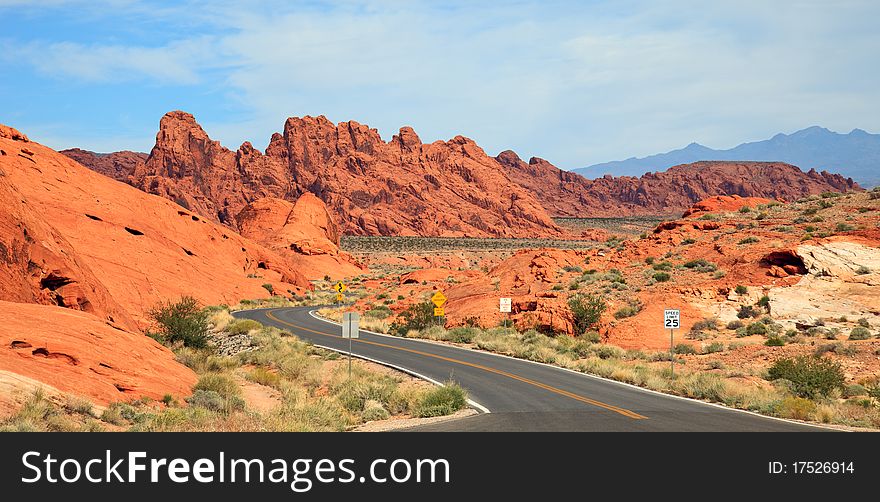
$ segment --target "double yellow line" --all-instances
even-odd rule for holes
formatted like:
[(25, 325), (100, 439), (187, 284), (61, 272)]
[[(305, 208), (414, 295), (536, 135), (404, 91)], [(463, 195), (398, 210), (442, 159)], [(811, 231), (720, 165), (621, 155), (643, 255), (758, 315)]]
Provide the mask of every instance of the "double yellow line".
[[(406, 352), (474, 368), (510, 378), (548, 391), (574, 399), (578, 401), (618, 413), (629, 418), (638, 420), (649, 418), (632, 411), (588, 398), (577, 394), (511, 373), (491, 367), (459, 360), (413, 349), (405, 348), (367, 340), (353, 339), (353, 342), (361, 343)], [(301, 330), (316, 334), (334, 338), (341, 338), (341, 336), (313, 330), (278, 318), (273, 313), (280, 309), (266, 311), (266, 316), (276, 322)]]

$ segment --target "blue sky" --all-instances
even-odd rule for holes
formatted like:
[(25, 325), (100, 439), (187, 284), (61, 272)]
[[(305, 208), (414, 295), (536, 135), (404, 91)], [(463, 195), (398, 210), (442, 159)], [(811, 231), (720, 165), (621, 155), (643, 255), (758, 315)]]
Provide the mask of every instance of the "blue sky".
[(263, 149), (272, 133), (280, 130), (286, 117), (323, 114), (335, 122), (353, 119), (377, 128), (387, 141), (403, 124), (413, 126), (425, 142), (462, 134), (474, 139), (491, 155), (510, 148), (525, 158), (538, 155), (566, 169), (674, 149), (694, 141), (719, 149), (816, 124), (845, 133), (857, 127), (873, 132), (880, 130), (880, 29), (880, 3), (873, 1), (611, 1), (420, 2), (416, 1), (200, 1), (168, 2), (48, 0), (0, 0), (0, 122), (15, 126), (38, 141), (58, 149), (76, 146), (97, 151), (150, 150), (161, 115), (176, 108), (192, 112), (211, 136), (233, 149), (246, 140)]

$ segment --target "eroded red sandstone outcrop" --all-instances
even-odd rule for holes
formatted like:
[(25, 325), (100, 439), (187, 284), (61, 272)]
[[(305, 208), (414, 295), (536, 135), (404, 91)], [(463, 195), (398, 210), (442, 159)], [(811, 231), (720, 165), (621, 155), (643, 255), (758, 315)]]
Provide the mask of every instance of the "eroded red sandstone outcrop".
[(128, 182), (130, 177), (143, 165), (148, 157), (148, 154), (130, 151), (123, 151), (108, 153), (98, 153), (76, 148), (58, 151), (61, 153), (99, 173), (117, 180), (117, 181)]
[(295, 203), (271, 197), (264, 198), (247, 205), (236, 217), (241, 235), (282, 253), (296, 264), (296, 268), (312, 279), (319, 279), (328, 276), (334, 279), (347, 277), (363, 273), (365, 269), (354, 261), (351, 256), (339, 250), (340, 232), (323, 202), (311, 193), (306, 193), (299, 197)]
[(533, 158), (526, 164), (512, 151), (501, 152), (497, 159), (511, 179), (539, 196), (542, 203), (552, 216), (569, 217), (612, 217), (642, 215), (668, 215), (681, 213), (697, 202), (717, 195), (733, 195), (790, 201), (826, 191), (844, 191), (860, 188), (853, 180), (839, 175), (811, 170), (805, 173), (795, 166), (778, 162), (707, 161), (675, 166), (663, 172), (647, 173), (640, 177), (613, 177), (609, 175), (592, 180), (559, 169), (543, 159)]
[(289, 260), (274, 252), (167, 200), (153, 196), (90, 171), (74, 161), (38, 143), (10, 139), (12, 135), (0, 137), (0, 193), (0, 277), (0, 300), (49, 304), (82, 310), (133, 331), (147, 326), (146, 312), (158, 302), (190, 294), (206, 305), (266, 296), (263, 283), (273, 283), (275, 291), (301, 291), (312, 286)]
[[(269, 196), (291, 201), (308, 192), (325, 202), (345, 234), (386, 235), (536, 237), (561, 235), (562, 231), (554, 224), (533, 193), (508, 179), (496, 161), (470, 140), (461, 136), (424, 145), (412, 129), (405, 127), (386, 144), (376, 130), (353, 121), (334, 124), (322, 116), (287, 119), (282, 133), (273, 135), (265, 154), (246, 142), (235, 153), (210, 139), (191, 114), (178, 111), (167, 113), (161, 120), (155, 146), (146, 160), (125, 180), (135, 187), (169, 199), (212, 220), (238, 229), (235, 217), (247, 204)], [(91, 159), (80, 154), (79, 159), (91, 167)]]

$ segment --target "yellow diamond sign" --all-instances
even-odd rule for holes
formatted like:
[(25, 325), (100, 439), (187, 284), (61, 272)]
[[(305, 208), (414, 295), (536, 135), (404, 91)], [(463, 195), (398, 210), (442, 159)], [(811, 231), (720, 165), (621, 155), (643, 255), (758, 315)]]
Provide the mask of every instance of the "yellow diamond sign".
[(333, 289), (334, 289), (339, 293), (343, 293), (347, 288), (347, 287), (341, 280), (334, 285)]
[(447, 302), (447, 298), (441, 291), (437, 291), (431, 298), (431, 301), (436, 307), (441, 308)]

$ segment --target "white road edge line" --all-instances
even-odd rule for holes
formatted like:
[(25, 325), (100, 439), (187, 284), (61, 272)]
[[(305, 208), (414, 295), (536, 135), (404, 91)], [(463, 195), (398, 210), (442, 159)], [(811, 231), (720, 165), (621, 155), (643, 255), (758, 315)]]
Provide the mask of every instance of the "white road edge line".
[[(759, 418), (773, 420), (825, 430), (841, 432), (851, 432), (844, 429), (839, 429), (820, 424), (814, 424), (765, 415), (752, 411), (729, 407), (716, 403), (708, 402), (677, 395), (664, 393), (625, 382), (614, 380), (599, 376), (545, 363), (484, 351), (426, 340), (411, 338), (404, 338), (363, 329), (359, 330), (373, 335), (401, 340), (409, 340), (415, 342), (440, 345), (481, 354), (510, 359), (542, 366), (562, 371), (627, 387), (636, 390), (664, 397), (682, 400), (697, 404), (709, 406), (733, 412), (745, 413)], [(329, 324), (340, 325), (342, 324), (315, 315), (316, 310), (309, 310), (309, 316)]]

